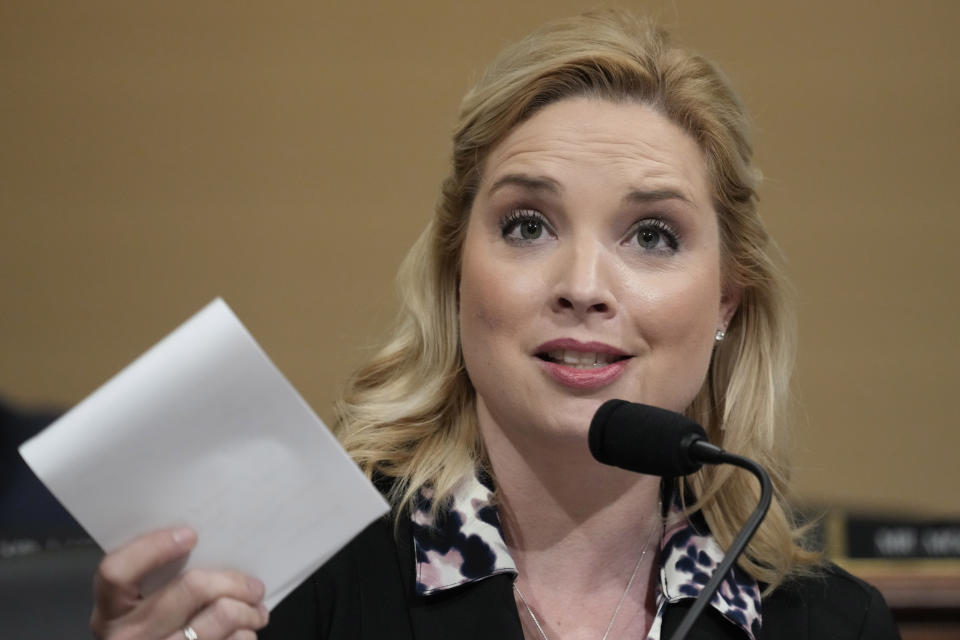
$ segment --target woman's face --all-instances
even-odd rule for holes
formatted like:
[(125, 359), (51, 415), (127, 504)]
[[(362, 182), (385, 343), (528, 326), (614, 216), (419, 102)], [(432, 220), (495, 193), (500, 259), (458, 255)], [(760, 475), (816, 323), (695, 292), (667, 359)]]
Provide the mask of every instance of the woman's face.
[(527, 434), (541, 438), (545, 432), (583, 438), (595, 410), (606, 400), (615, 397), (683, 412), (704, 383), (717, 328), (725, 328), (738, 302), (738, 295), (724, 295), (720, 274), (720, 250), (716, 215), (711, 203), (708, 175), (698, 147), (686, 133), (647, 105), (571, 97), (546, 107), (513, 130), (487, 157), (464, 239), (460, 288), (460, 330), (466, 367), (477, 394), (481, 429), (499, 428), (512, 437)]

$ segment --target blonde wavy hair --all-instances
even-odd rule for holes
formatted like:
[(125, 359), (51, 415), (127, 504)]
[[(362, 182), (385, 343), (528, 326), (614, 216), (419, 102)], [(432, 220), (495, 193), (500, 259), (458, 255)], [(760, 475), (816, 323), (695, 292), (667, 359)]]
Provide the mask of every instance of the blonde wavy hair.
[[(795, 340), (787, 285), (775, 261), (776, 251), (755, 208), (759, 171), (753, 166), (747, 114), (723, 74), (704, 58), (673, 45), (666, 33), (648, 22), (620, 10), (604, 10), (550, 23), (502, 52), (464, 98), (453, 137), (453, 165), (432, 218), (403, 263), (397, 280), (402, 304), (398, 325), (386, 345), (354, 375), (337, 407), (336, 434), (366, 474), (390, 479), (390, 498), (398, 508), (408, 507), (420, 488), (431, 487), (438, 506), (466, 475), (488, 466), (477, 423), (474, 391), (465, 369), (459, 341), (458, 298), (461, 252), (469, 214), (486, 156), (515, 127), (547, 104), (578, 95), (616, 101), (637, 101), (651, 106), (681, 127), (698, 143), (712, 180), (712, 195), (720, 231), (723, 278), (726, 286), (742, 290), (742, 301), (715, 353), (706, 382), (687, 413), (703, 425), (714, 443), (760, 462), (771, 474), (776, 494), (769, 513), (739, 564), (769, 588), (816, 562), (817, 556), (804, 549), (785, 502), (789, 465), (784, 429)], [(707, 467), (687, 478), (683, 495), (692, 495), (716, 539), (725, 549), (756, 504), (757, 487), (752, 478), (726, 467)]]

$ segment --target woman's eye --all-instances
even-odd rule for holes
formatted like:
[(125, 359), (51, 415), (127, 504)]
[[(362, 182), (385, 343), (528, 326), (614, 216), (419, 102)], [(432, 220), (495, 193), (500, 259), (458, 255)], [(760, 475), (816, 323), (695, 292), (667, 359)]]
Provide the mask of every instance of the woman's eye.
[(546, 221), (540, 213), (530, 210), (514, 211), (501, 222), (502, 236), (509, 241), (523, 243), (536, 241), (550, 234)]
[(654, 219), (643, 221), (640, 225), (636, 232), (635, 238), (638, 246), (645, 251), (655, 251), (674, 252), (678, 247), (678, 243), (677, 236), (663, 220)]
[(638, 242), (642, 248), (655, 249), (660, 243), (661, 237), (661, 233), (659, 230), (646, 228), (648, 229), (640, 229), (638, 232)]
[(542, 223), (536, 220), (528, 220), (519, 224), (519, 231), (520, 235), (523, 239), (530, 240), (539, 238), (543, 231)]

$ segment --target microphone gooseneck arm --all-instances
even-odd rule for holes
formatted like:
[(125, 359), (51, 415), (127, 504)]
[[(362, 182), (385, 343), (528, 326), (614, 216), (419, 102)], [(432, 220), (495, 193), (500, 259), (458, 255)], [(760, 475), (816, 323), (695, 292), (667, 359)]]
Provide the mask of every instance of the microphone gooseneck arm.
[(758, 505), (735, 538), (708, 582), (682, 620), (670, 640), (683, 640), (706, 605), (713, 597), (721, 583), (756, 531), (768, 511), (772, 497), (772, 484), (766, 471), (757, 463), (747, 458), (727, 452), (709, 442), (702, 427), (684, 415), (656, 407), (613, 399), (605, 402), (596, 412), (592, 420), (588, 436), (590, 451), (599, 462), (636, 472), (664, 477), (681, 477), (697, 471), (704, 464), (731, 464), (752, 472), (760, 482), (760, 499)]
[(705, 440), (697, 440), (690, 445), (690, 456), (707, 464), (730, 464), (744, 469), (750, 472), (758, 479), (761, 489), (759, 503), (733, 541), (705, 587), (697, 597), (670, 640), (683, 640), (689, 632), (699, 615), (713, 597), (721, 583), (756, 531), (768, 511), (772, 497), (772, 484), (768, 474), (759, 464), (747, 458), (729, 453)]

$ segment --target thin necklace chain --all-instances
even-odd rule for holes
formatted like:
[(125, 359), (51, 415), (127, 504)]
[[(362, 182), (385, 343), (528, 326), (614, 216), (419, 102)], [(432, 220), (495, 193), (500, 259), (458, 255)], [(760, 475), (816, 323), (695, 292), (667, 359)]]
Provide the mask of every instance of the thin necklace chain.
[[(634, 568), (623, 593), (620, 598), (611, 618), (600, 640), (607, 640), (609, 634), (637, 575), (640, 567), (649, 547), (657, 527), (653, 527), (643, 548), (640, 556)], [(542, 640), (549, 640), (540, 622), (518, 586), (516, 581), (513, 582), (513, 588), (534, 624)]]

